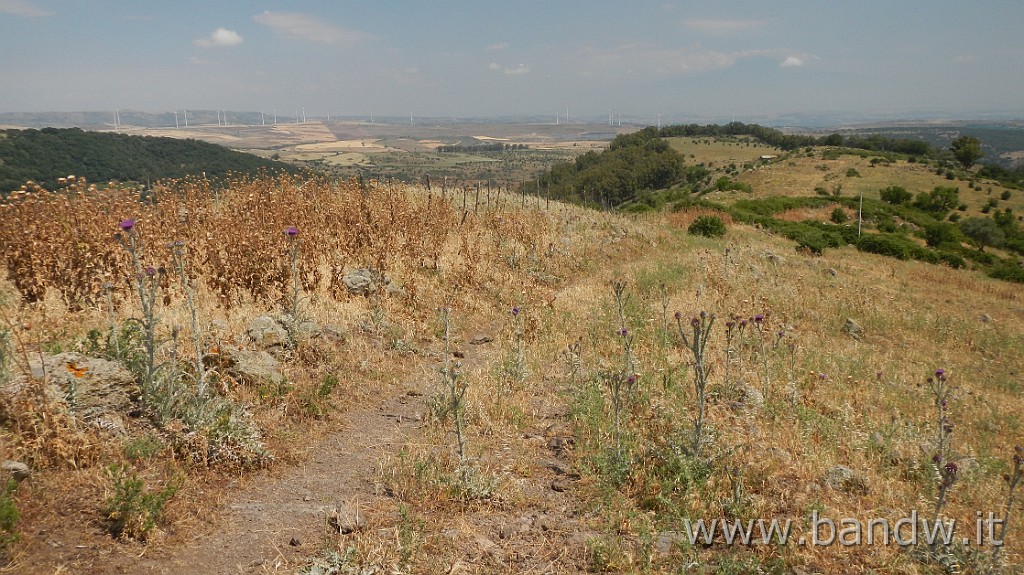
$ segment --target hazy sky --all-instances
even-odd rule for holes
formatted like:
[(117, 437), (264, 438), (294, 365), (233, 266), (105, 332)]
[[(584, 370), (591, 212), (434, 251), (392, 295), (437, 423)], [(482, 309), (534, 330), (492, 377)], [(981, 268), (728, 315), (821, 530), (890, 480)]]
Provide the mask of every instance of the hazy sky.
[(134, 109), (155, 112), (189, 109), (216, 109), (291, 114), (303, 108), (308, 116), (334, 115), (467, 116), (536, 115), (606, 116), (609, 110), (623, 118), (749, 116), (847, 111), (898, 116), (918, 110), (959, 117), (989, 111), (1024, 111), (1024, 1), (817, 0), (776, 2), (599, 0), (330, 1), (196, 0), (153, 1), (103, 0), (0, 0), (0, 112)]

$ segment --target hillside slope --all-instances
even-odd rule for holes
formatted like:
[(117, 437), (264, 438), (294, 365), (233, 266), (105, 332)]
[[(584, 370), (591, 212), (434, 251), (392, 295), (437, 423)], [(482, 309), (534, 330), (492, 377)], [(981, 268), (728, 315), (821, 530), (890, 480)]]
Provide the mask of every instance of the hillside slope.
[(231, 173), (253, 173), (262, 169), (295, 171), (291, 166), (200, 141), (83, 131), (77, 128), (65, 129), (48, 128), (41, 130), (8, 130), (0, 132), (0, 194), (5, 194), (18, 189), (28, 181), (33, 181), (47, 189), (56, 189), (59, 179), (73, 174), (93, 182), (121, 181), (151, 182), (162, 179), (173, 179), (204, 173), (211, 178), (222, 178)]

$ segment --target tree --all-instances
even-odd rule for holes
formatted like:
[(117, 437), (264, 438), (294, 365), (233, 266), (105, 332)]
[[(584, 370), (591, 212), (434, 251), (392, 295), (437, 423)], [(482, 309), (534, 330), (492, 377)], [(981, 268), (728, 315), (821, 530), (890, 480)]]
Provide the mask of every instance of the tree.
[(894, 185), (883, 189), (880, 192), (880, 196), (883, 201), (895, 205), (909, 204), (913, 197), (911, 193), (901, 186)]
[(963, 136), (953, 141), (950, 149), (957, 161), (961, 163), (965, 169), (969, 169), (975, 162), (983, 156), (981, 149), (981, 144), (978, 138), (970, 136)]
[(999, 247), (1005, 242), (1005, 235), (996, 222), (988, 218), (972, 217), (962, 220), (959, 224), (961, 231), (978, 247), (979, 251), (984, 251), (984, 247), (988, 246)]

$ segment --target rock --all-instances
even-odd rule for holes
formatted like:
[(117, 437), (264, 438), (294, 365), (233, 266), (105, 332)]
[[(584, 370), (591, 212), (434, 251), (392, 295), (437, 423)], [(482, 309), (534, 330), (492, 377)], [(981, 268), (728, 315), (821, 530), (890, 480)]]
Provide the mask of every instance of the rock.
[(386, 285), (385, 291), (389, 296), (394, 297), (401, 297), (403, 298), (408, 296), (408, 294), (404, 287), (390, 283)]
[(320, 337), (322, 336), (324, 331), (318, 323), (312, 320), (301, 320), (295, 328), (295, 337), (299, 340), (307, 340)]
[(348, 332), (346, 328), (342, 326), (334, 324), (328, 324), (322, 328), (321, 336), (331, 342), (337, 344), (343, 344), (347, 342), (348, 338)]
[(990, 315), (986, 313), (982, 313), (980, 317), (980, 320), (985, 323), (988, 323), (992, 321), (992, 319)]
[(838, 271), (833, 268), (826, 268), (824, 271), (825, 274), (833, 277), (837, 277), (838, 275)]
[(841, 465), (837, 465), (827, 470), (824, 477), (824, 483), (834, 490), (863, 495), (867, 492), (867, 487), (863, 479), (858, 476), (851, 468)]
[(218, 369), (243, 383), (254, 384), (265, 382), (279, 385), (284, 383), (285, 378), (279, 361), (266, 351), (254, 351), (235, 348), (226, 345), (219, 347), (217, 353), (209, 353), (202, 359), (205, 367)]
[(358, 268), (345, 273), (342, 279), (346, 289), (350, 294), (366, 296), (379, 291), (382, 287), (386, 287), (390, 283), (390, 279), (376, 271), (369, 268)]
[(666, 531), (658, 533), (655, 543), (655, 548), (658, 553), (663, 554), (669, 554), (682, 548), (689, 541), (682, 533), (674, 531)]
[(263, 315), (256, 318), (250, 323), (247, 329), (247, 334), (250, 340), (260, 349), (266, 349), (285, 346), (289, 342), (288, 334), (284, 327), (275, 319), (269, 316)]
[(765, 406), (765, 397), (759, 389), (749, 384), (740, 383), (737, 387), (739, 394), (739, 399), (733, 406), (736, 410), (749, 409), (760, 409)]
[(492, 337), (488, 335), (477, 335), (470, 339), (468, 343), (472, 345), (480, 345), (494, 341)]
[(863, 329), (851, 318), (847, 318), (842, 328), (843, 332), (848, 334), (856, 340), (860, 340), (863, 334)]
[(347, 535), (360, 530), (365, 526), (365, 519), (359, 511), (357, 507), (346, 504), (331, 510), (327, 515), (327, 525), (329, 526), (339, 534)]
[(561, 493), (566, 491), (570, 489), (570, 484), (568, 480), (562, 479), (556, 479), (551, 482), (550, 486), (553, 491)]
[(785, 259), (778, 255), (769, 251), (761, 253), (763, 257), (774, 265), (780, 265), (785, 263)]
[(4, 460), (0, 466), (0, 470), (2, 470), (4, 474), (8, 474), (18, 483), (26, 479), (31, 475), (31, 471), (28, 465), (21, 462), (9, 460)]
[[(135, 376), (120, 363), (71, 352), (43, 357), (42, 361), (29, 360), (33, 375), (38, 378), (45, 378), (45, 393), (52, 400), (64, 402), (75, 415), (88, 420), (110, 413), (131, 413), (137, 410), (136, 403), (141, 396), (141, 390), (135, 380)], [(28, 381), (24, 378), (8, 387), (15, 392), (27, 385)]]

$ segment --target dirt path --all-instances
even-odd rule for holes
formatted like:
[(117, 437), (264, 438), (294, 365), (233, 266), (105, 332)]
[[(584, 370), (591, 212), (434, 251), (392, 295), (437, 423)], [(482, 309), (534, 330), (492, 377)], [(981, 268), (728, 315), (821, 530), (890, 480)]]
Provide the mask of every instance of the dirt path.
[(246, 480), (241, 488), (231, 493), (212, 529), (205, 529), (184, 544), (145, 551), (141, 557), (128, 554), (139, 547), (121, 549), (119, 554), (96, 560), (83, 573), (106, 573), (210, 575), (293, 572), (295, 564), (314, 553), (324, 536), (327, 516), (335, 508), (355, 508), (374, 496), (373, 478), (379, 458), (399, 446), (417, 429), (422, 400), (418, 391), (410, 391), (380, 402), (374, 406), (351, 411), (345, 415), (343, 429), (310, 446), (308, 459), (303, 463), (271, 470)]

